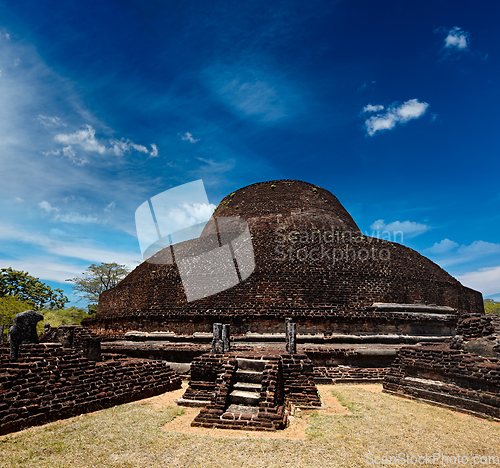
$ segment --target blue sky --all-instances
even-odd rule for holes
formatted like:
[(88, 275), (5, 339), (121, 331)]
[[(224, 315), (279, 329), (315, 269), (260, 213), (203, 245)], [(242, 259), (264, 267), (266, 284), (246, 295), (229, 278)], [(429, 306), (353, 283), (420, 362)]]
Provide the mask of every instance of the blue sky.
[(336, 195), (364, 232), (402, 230), (405, 244), (428, 256), (468, 286), (500, 301), (500, 225), (499, 144), (500, 72), (498, 26), (500, 5), (496, 2), (442, 1), (276, 1), (272, 2), (188, 1), (40, 1), (0, 2), (0, 170), (1, 177), (0, 266), (24, 270), (71, 295), (71, 285), (63, 281), (79, 274), (92, 263), (117, 261), (132, 268), (142, 260), (135, 229), (135, 210), (147, 199), (170, 188), (202, 178), (211, 204), (217, 205), (221, 198), (238, 188), (258, 181), (287, 178), (304, 180), (326, 188)]

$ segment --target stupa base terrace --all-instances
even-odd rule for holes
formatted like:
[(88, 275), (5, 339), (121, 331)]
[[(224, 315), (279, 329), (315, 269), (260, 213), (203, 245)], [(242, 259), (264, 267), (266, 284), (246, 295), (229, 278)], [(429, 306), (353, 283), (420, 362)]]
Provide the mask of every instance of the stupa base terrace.
[[(379, 327), (374, 326), (375, 321), (373, 315), (369, 319), (369, 328), (374, 329), (380, 328), (380, 332), (362, 333), (301, 333), (301, 328), (311, 330), (310, 323), (297, 322), (296, 326), (298, 331), (295, 339), (298, 352), (305, 354), (313, 363), (315, 380), (322, 383), (367, 381), (380, 382), (392, 364), (399, 349), (404, 346), (431, 342), (435, 343), (444, 342), (454, 335), (458, 318), (454, 310), (448, 307), (430, 306), (418, 304), (374, 304), (374, 310), (384, 309), (383, 319), (379, 317)], [(177, 334), (171, 331), (156, 331), (152, 332), (132, 331), (120, 334), (102, 330), (104, 340), (101, 345), (104, 351), (136, 357), (165, 360), (181, 374), (189, 372), (191, 362), (196, 358), (211, 350), (213, 336), (212, 332), (197, 331), (192, 334)], [(284, 322), (281, 322), (281, 333), (266, 333), (248, 332), (243, 334), (233, 333), (234, 324), (231, 324), (231, 349), (236, 352), (277, 353), (283, 351), (286, 339)], [(361, 320), (356, 323), (346, 323), (345, 331), (350, 331), (351, 326), (358, 330), (362, 329)], [(336, 323), (332, 328), (341, 329), (341, 323)], [(386, 309), (392, 310), (392, 316), (387, 314)], [(399, 329), (403, 333), (394, 333)], [(114, 338), (111, 342), (109, 336)]]

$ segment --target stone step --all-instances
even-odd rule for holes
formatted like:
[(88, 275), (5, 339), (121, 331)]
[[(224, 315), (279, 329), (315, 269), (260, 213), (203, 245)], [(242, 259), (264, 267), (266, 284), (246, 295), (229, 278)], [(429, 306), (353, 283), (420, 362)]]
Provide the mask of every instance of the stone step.
[(260, 392), (261, 388), (261, 384), (259, 383), (253, 383), (237, 381), (233, 386), (234, 390), (238, 390), (252, 392)]
[(231, 404), (225, 411), (227, 413), (236, 413), (243, 414), (258, 415), (259, 411), (259, 408), (254, 406), (247, 406)]
[(236, 375), (236, 381), (239, 382), (257, 383), (260, 384), (262, 380), (262, 374), (263, 373), (259, 372), (244, 370), (237, 370)]
[(260, 394), (253, 392), (244, 391), (238, 390), (234, 390), (229, 394), (230, 405), (235, 405), (252, 406), (254, 407), (259, 405), (260, 398)]
[(243, 358), (239, 358), (237, 359), (238, 365), (238, 369), (241, 370), (249, 370), (253, 371), (262, 372), (268, 362), (268, 361), (264, 360), (248, 359)]

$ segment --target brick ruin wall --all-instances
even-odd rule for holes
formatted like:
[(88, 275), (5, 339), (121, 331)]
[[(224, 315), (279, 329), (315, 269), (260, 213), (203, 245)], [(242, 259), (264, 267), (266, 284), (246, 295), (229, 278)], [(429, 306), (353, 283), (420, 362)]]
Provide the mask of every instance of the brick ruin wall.
[(236, 355), (232, 358), (222, 357), (222, 368), (217, 376), (214, 387), (214, 392), (210, 402), (207, 406), (201, 409), (199, 413), (191, 424), (194, 427), (218, 428), (223, 429), (240, 429), (257, 431), (274, 431), (285, 428), (287, 423), (287, 414), (285, 409), (283, 384), (280, 359), (276, 356), (265, 357), (268, 361), (263, 372), (261, 395), (258, 414), (248, 414), (234, 413), (226, 410), (229, 396), (232, 388), (232, 382), (237, 366)]
[(457, 325), (456, 334), (462, 336), (465, 340), (469, 340), (487, 336), (494, 334), (496, 330), (492, 322), (493, 317), (486, 315), (474, 315), (464, 316)]
[[(406, 247), (394, 244), (392, 256), (385, 269), (382, 261), (365, 264), (361, 262), (341, 265), (338, 261), (334, 268), (328, 268), (321, 262), (315, 262), (311, 265), (273, 262), (264, 254), (259, 255), (258, 234), (253, 239), (257, 262), (256, 271), (244, 282), (214, 295), (188, 303), (185, 298), (180, 278), (175, 265), (152, 265), (145, 262), (135, 269), (128, 281), (103, 294), (96, 317), (85, 321), (86, 325), (100, 331), (109, 330), (121, 331), (138, 330), (151, 331), (162, 330), (185, 334), (201, 331), (209, 332), (215, 321), (231, 322), (234, 333), (256, 332), (269, 333), (280, 331), (285, 316), (292, 317), (297, 324), (299, 333), (374, 331), (379, 332), (410, 332), (412, 318), (371, 311), (373, 302), (405, 303), (410, 304), (418, 302), (450, 306), (457, 310), (459, 315), (483, 311), (481, 294), (465, 287), (430, 268), (415, 269), (415, 264), (432, 263), (415, 252), (407, 256)], [(269, 239), (261, 239), (266, 246)]]
[[(317, 407), (321, 405), (313, 378), (313, 364), (305, 354), (273, 354), (268, 349), (267, 353), (237, 352), (220, 355), (208, 353), (194, 359), (191, 368), (191, 377), (189, 386), (182, 398), (186, 400), (211, 401), (209, 405), (202, 409), (191, 425), (196, 426), (235, 429), (274, 431), (286, 427), (287, 409), (290, 405)], [(263, 372), (261, 398), (258, 415), (234, 414), (226, 411), (229, 393), (232, 389), (232, 382), (237, 365), (237, 358), (264, 360), (269, 361)]]
[(44, 343), (35, 345), (21, 345), (19, 361), (9, 362), (9, 350), (7, 346), (0, 347), (0, 434), (4, 434), (24, 428), (78, 415), (153, 396), (181, 387), (181, 381), (178, 375), (164, 362), (108, 355), (104, 355), (106, 359), (101, 362), (90, 360), (82, 355), (77, 349), (63, 349), (62, 345), (57, 343)]
[(489, 417), (500, 420), (500, 359), (492, 357), (485, 357), (475, 354), (471, 354), (459, 349), (451, 349), (447, 343), (439, 345), (426, 345), (401, 348), (396, 359), (384, 381), (384, 391), (390, 393), (409, 398), (423, 400), (442, 406), (459, 410), (482, 417)]
[[(484, 312), (481, 293), (465, 287), (438, 266), (415, 251), (400, 244), (362, 235), (353, 220), (334, 196), (325, 190), (298, 181), (277, 181), (246, 187), (225, 198), (214, 213), (217, 218), (239, 215), (249, 223), (255, 260), (255, 270), (247, 279), (231, 288), (198, 300), (187, 302), (177, 264), (156, 264), (143, 262), (115, 288), (102, 294), (96, 317), (84, 322), (98, 333), (119, 334), (131, 330), (155, 331), (162, 330), (185, 334), (201, 331), (210, 332), (213, 322), (231, 323), (233, 333), (257, 332), (270, 333), (281, 331), (284, 317), (292, 317), (300, 333), (340, 332), (413, 333), (412, 328), (425, 330), (430, 326), (442, 326), (422, 319), (420, 323), (402, 316), (378, 313), (371, 309), (374, 302), (435, 304), (454, 308), (459, 315)], [(185, 255), (197, 255), (218, 244), (213, 234), (178, 244), (174, 247)], [(207, 284), (213, 278), (192, 273), (190, 281)], [(166, 249), (160, 254), (168, 257), (170, 250)]]

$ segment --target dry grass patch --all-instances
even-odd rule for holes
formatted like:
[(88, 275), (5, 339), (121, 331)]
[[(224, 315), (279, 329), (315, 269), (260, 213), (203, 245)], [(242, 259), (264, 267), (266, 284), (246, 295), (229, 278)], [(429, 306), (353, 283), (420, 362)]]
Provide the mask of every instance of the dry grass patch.
[(447, 455), (499, 455), (500, 425), (446, 410), (380, 393), (369, 387), (340, 385), (336, 386), (318, 386), (328, 405), (328, 396), (333, 391), (346, 410), (337, 405), (334, 411), (303, 411), (296, 416), (297, 423), (304, 423), (304, 436), (292, 438), (290, 429), (278, 432), (279, 438), (263, 438), (257, 434), (239, 433), (240, 438), (228, 437), (224, 430), (208, 430), (203, 434), (186, 431), (168, 430), (170, 420), (180, 420), (185, 409), (173, 406), (170, 394), (93, 413), (12, 434), (0, 439), (0, 467), (72, 467), (118, 467), (123, 468), (142, 467), (232, 467), (353, 467), (368, 466), (366, 454), (381, 455), (440, 453)]

